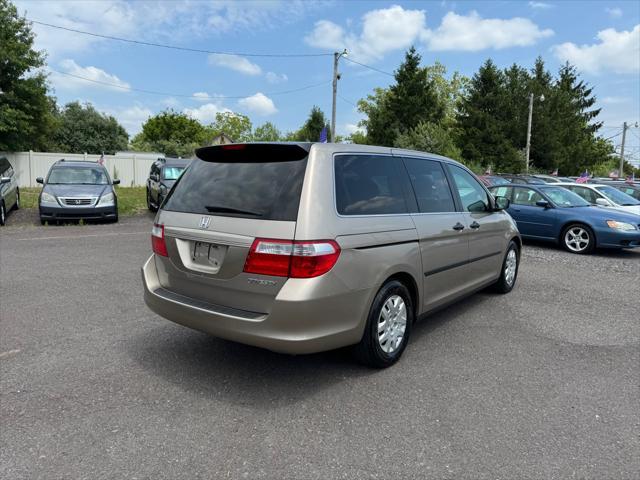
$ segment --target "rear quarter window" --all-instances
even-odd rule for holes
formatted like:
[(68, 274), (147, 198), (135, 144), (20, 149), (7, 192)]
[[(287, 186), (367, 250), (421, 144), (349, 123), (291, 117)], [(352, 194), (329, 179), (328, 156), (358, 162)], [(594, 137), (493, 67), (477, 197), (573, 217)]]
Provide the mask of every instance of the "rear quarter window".
[(369, 155), (337, 155), (334, 160), (336, 196), (336, 205), (338, 213), (342, 215), (371, 215), (408, 213), (408, 211), (403, 184), (407, 179), (402, 177), (401, 160), (392, 156)]
[(251, 218), (266, 220), (296, 221), (303, 182), (307, 163), (306, 159), (287, 161), (260, 161), (259, 156), (256, 161), (246, 162), (224, 161), (220, 162), (195, 159), (190, 166), (180, 177), (163, 206), (163, 210), (191, 213)]

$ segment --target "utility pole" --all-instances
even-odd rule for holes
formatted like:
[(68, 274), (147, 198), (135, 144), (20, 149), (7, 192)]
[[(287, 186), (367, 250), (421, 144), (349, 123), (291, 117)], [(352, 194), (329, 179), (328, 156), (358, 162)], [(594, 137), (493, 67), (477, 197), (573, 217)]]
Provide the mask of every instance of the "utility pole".
[(626, 135), (626, 131), (629, 127), (628, 128), (627, 123), (626, 120), (623, 124), (622, 139), (620, 156), (620, 160), (619, 177), (617, 178), (624, 178), (624, 169), (623, 171), (624, 163), (624, 154)]
[(331, 134), (331, 143), (335, 142), (336, 115), (336, 108), (337, 86), (338, 81), (340, 77), (338, 70), (338, 65), (340, 57), (347, 56), (347, 51), (345, 48), (342, 53), (334, 52), (333, 79), (333, 88), (332, 107)]
[[(526, 142), (526, 173), (529, 174), (530, 154), (531, 139), (532, 121), (534, 95), (532, 92), (529, 97), (529, 105), (528, 122)], [(545, 99), (544, 95), (540, 95), (539, 99), (542, 103)]]

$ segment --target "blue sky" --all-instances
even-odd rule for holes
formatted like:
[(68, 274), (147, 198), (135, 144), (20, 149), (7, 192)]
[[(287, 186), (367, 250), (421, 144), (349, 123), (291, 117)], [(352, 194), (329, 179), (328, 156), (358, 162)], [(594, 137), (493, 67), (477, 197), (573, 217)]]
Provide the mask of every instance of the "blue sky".
[[(603, 137), (620, 133), (622, 121), (640, 122), (640, 2), (626, 1), (458, 1), (412, 2), (354, 1), (245, 1), (129, 2), (116, 0), (96, 1), (15, 1), (20, 11), (33, 20), (100, 34), (213, 51), (270, 54), (312, 54), (332, 52), (346, 47), (353, 59), (390, 73), (397, 67), (409, 45), (415, 45), (426, 63), (440, 61), (450, 70), (472, 75), (488, 57), (504, 68), (514, 62), (529, 68), (540, 54), (553, 72), (566, 60), (574, 63), (593, 86), (602, 108)], [(148, 116), (169, 107), (186, 112), (208, 124), (218, 111), (231, 110), (248, 115), (255, 125), (271, 120), (283, 131), (298, 129), (314, 103), (330, 115), (332, 58), (328, 56), (292, 58), (213, 55), (130, 44), (107, 40), (35, 24), (37, 47), (47, 50), (51, 82), (60, 103), (74, 100), (87, 101), (118, 118), (133, 135)], [(394, 80), (389, 76), (341, 60), (337, 127), (338, 133), (349, 134), (361, 117), (352, 104), (377, 87), (387, 85)], [(630, 151), (640, 157), (640, 129), (634, 128), (628, 135)], [(56, 71), (117, 85), (123, 88), (85, 81)], [(288, 94), (277, 93), (322, 83), (323, 85)], [(159, 95), (130, 91), (128, 87), (163, 93)]]

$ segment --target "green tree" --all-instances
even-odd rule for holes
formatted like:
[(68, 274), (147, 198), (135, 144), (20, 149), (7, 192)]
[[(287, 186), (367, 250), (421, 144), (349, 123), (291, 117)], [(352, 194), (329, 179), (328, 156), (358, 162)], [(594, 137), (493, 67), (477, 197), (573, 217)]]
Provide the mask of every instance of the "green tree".
[(214, 121), (211, 125), (207, 127), (207, 132), (208, 140), (223, 133), (232, 139), (235, 143), (247, 142), (252, 140), (252, 124), (249, 118), (244, 115), (232, 112), (218, 112)]
[(178, 156), (187, 157), (193, 154), (194, 149), (204, 144), (207, 136), (207, 130), (196, 120), (182, 113), (169, 109), (150, 118), (143, 124), (141, 132), (133, 138), (131, 145), (137, 151), (158, 151), (170, 156)]
[(327, 120), (324, 114), (320, 108), (316, 106), (313, 106), (308, 118), (300, 129), (292, 134), (288, 135), (290, 140), (298, 141), (315, 142), (319, 141), (322, 130), (326, 128), (328, 133), (330, 128)]
[(55, 100), (47, 95), (47, 86), (45, 74), (36, 70), (44, 65), (45, 55), (33, 48), (34, 36), (30, 25), (25, 18), (19, 16), (16, 7), (7, 0), (0, 0), (0, 92), (0, 150), (16, 151), (23, 150), (44, 150), (48, 148), (51, 131), (54, 127)]
[(253, 141), (269, 142), (280, 141), (282, 136), (280, 131), (277, 128), (272, 122), (267, 122), (262, 125), (255, 128), (253, 135)]
[(443, 67), (437, 66), (426, 68), (420, 66), (421, 57), (413, 47), (406, 53), (403, 62), (395, 73), (395, 83), (387, 90), (377, 90), (365, 100), (359, 102), (359, 110), (368, 117), (360, 123), (367, 131), (368, 142), (372, 144), (393, 146), (397, 137), (415, 127), (421, 122), (440, 123), (445, 117), (445, 107), (444, 98), (439, 98), (436, 83), (433, 79)]
[(440, 124), (429, 122), (421, 122), (417, 126), (398, 136), (395, 143), (397, 147), (416, 150), (438, 154), (457, 160), (462, 160), (461, 152), (456, 143), (451, 131)]
[(503, 108), (505, 101), (505, 77), (503, 72), (499, 70), (491, 60), (487, 60), (472, 78), (468, 93), (460, 104), (460, 110), (457, 116), (459, 130), (458, 145), (462, 152), (462, 156), (468, 161), (479, 164), (484, 167), (493, 166), (494, 170), (505, 171), (519, 171), (522, 165), (517, 149), (506, 135), (503, 127), (507, 120)]
[(67, 103), (58, 116), (57, 128), (52, 138), (56, 149), (63, 152), (78, 153), (88, 152), (93, 154), (104, 153), (112, 154), (117, 151), (126, 149), (128, 145), (128, 135), (126, 131), (117, 121), (114, 117), (99, 112), (89, 103), (82, 105), (78, 102)]

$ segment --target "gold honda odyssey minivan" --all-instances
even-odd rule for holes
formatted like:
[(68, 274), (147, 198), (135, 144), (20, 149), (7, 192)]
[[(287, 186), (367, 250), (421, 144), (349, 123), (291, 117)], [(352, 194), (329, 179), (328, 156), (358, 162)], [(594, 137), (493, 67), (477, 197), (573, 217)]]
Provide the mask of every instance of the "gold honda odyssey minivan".
[(398, 360), (406, 346), (416, 318), (490, 285), (503, 294), (513, 289), (519, 268), (521, 241), (516, 225), (506, 211), (508, 199), (494, 198), (466, 167), (450, 159), (420, 152), (359, 145), (311, 143), (251, 143), (204, 147), (196, 151), (197, 157), (172, 188), (157, 213), (151, 236), (153, 254), (142, 268), (146, 303), (153, 311), (169, 320), (216, 336), (277, 351), (298, 354), (322, 351), (352, 345), (359, 359), (374, 367), (386, 367)]

